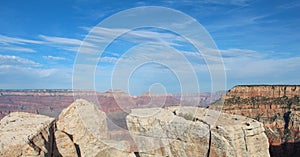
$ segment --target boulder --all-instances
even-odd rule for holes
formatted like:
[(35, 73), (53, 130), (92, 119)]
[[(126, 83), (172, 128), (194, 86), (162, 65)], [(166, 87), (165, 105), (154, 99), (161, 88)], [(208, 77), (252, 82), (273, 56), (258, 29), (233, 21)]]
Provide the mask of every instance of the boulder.
[(212, 110), (202, 108), (188, 107), (170, 107), (168, 109), (180, 116), (192, 115), (194, 121), (199, 121), (204, 123), (210, 126), (210, 147), (209, 151), (210, 157), (227, 156), (242, 156), (246, 157), (255, 156), (262, 156), (266, 157), (269, 156), (269, 145), (267, 137), (264, 129), (263, 124), (253, 119), (242, 116), (236, 115), (232, 115)]
[[(130, 156), (134, 155), (130, 152), (130, 148), (129, 144), (118, 141), (113, 141), (109, 139), (106, 117), (106, 114), (98, 109), (95, 105), (87, 101), (82, 99), (78, 99), (67, 108), (62, 111), (57, 122), (57, 129), (65, 133), (69, 136), (76, 147), (76, 150), (79, 156), (95, 157), (108, 156)], [(61, 141), (56, 141), (58, 146), (65, 145), (69, 145), (69, 143), (65, 143), (62, 139)], [(61, 150), (64, 149), (68, 149), (71, 147), (61, 147), (60, 152), (68, 152), (68, 150)]]
[(160, 108), (138, 109), (133, 109), (130, 115), (126, 117), (128, 128), (137, 146), (138, 150), (140, 156), (208, 156), (212, 157), (223, 156), (269, 156), (268, 146), (268, 140), (264, 132), (264, 129), (262, 123), (252, 119), (240, 116), (226, 114), (215, 111), (202, 108), (190, 107), (169, 107), (164, 109)]
[(24, 156), (28, 156), (37, 157), (52, 156), (53, 150), (52, 146), (53, 140), (53, 134), (55, 127), (55, 119), (46, 116), (28, 113), (20, 112), (13, 112), (3, 118), (0, 122), (0, 157)]
[(133, 109), (131, 114), (126, 117), (127, 126), (131, 135), (134, 140), (138, 150), (140, 156), (207, 156), (208, 151), (209, 147), (209, 126), (203, 123), (199, 122), (194, 122), (188, 119), (174, 115), (172, 112), (165, 109), (159, 108), (148, 108), (146, 109)]

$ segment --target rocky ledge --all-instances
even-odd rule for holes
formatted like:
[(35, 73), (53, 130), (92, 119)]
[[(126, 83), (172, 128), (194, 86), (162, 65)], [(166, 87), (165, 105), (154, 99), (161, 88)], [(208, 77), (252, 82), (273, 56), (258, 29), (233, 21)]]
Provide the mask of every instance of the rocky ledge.
[(78, 156), (87, 157), (115, 157), (119, 156), (131, 157), (142, 156), (140, 157), (169, 156), (208, 156), (212, 157), (217, 156), (269, 156), (268, 149), (268, 141), (262, 123), (252, 119), (236, 115), (231, 115), (207, 109), (192, 107), (178, 107), (156, 108), (133, 109), (126, 119), (128, 130), (133, 140), (115, 140), (111, 138), (107, 125), (108, 120), (104, 112), (100, 111), (96, 106), (84, 100), (77, 100), (67, 108), (63, 110), (57, 122), (52, 118), (40, 115), (19, 112), (11, 113), (0, 121), (0, 156), (70, 156), (74, 157)]

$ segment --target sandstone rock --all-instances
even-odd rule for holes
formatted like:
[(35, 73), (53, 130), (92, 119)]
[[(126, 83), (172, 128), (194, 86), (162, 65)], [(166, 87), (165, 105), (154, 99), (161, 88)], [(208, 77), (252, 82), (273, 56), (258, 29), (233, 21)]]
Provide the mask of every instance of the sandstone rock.
[(235, 88), (230, 89), (228, 94), (226, 95), (229, 96), (234, 96), (242, 98), (246, 98), (258, 96), (267, 97), (271, 97), (273, 98), (286, 96), (289, 97), (299, 96), (300, 90), (300, 86), (298, 85), (241, 85), (237, 86), (233, 87)]
[[(79, 99), (74, 102), (67, 108), (62, 111), (57, 122), (57, 129), (67, 134), (72, 137), (72, 142), (78, 147), (77, 150), (79, 156), (90, 157), (112, 156), (116, 155), (125, 156), (132, 156), (133, 154), (129, 152), (130, 148), (129, 144), (123, 143), (119, 141), (115, 141), (109, 140), (107, 128), (106, 116), (104, 112), (100, 111), (95, 105), (85, 100)], [(58, 146), (68, 144), (61, 140), (62, 143), (58, 143), (59, 141), (56, 141)], [(68, 152), (68, 150), (60, 150), (63, 152)]]
[(140, 156), (206, 156), (208, 152), (209, 146), (209, 130), (208, 125), (198, 122), (194, 122), (175, 115), (170, 111), (164, 109), (158, 108), (150, 108), (146, 109), (133, 109), (131, 114), (126, 117), (128, 128), (137, 146)]
[(268, 146), (268, 140), (264, 132), (263, 124), (255, 120), (245, 117), (236, 115), (232, 115), (202, 108), (186, 107), (172, 107), (168, 109), (176, 113), (178, 115), (193, 115), (193, 119), (196, 121), (200, 121), (210, 126), (210, 143), (211, 141), (210, 150), (210, 157), (227, 156), (269, 156)]
[(269, 156), (268, 147), (268, 140), (264, 132), (263, 124), (252, 119), (241, 116), (237, 116), (225, 114), (221, 114), (215, 111), (201, 108), (191, 107), (169, 107), (165, 109), (151, 108), (153, 109), (133, 109), (131, 114), (126, 117), (128, 128), (136, 143), (140, 156), (205, 156), (209, 155), (210, 157), (225, 156)]
[(105, 113), (99, 110), (98, 109), (95, 105), (90, 103), (87, 101), (82, 99), (78, 99), (67, 108), (63, 110), (59, 116), (59, 120), (57, 122), (57, 127), (58, 129), (71, 135), (77, 135), (74, 137), (74, 141), (79, 140), (84, 136), (86, 132), (91, 134), (96, 137), (100, 139), (103, 138), (107, 138), (107, 128), (106, 117)]
[(54, 153), (57, 153), (53, 156), (58, 156), (60, 155), (64, 157), (76, 157), (78, 156), (75, 145), (70, 137), (65, 133), (61, 131), (55, 131), (55, 141), (57, 149), (57, 152)]
[(19, 112), (15, 112), (10, 114), (3, 118), (0, 122), (0, 156), (4, 157), (23, 156), (52, 156), (52, 149), (54, 127), (54, 123), (55, 119), (45, 116), (27, 113)]

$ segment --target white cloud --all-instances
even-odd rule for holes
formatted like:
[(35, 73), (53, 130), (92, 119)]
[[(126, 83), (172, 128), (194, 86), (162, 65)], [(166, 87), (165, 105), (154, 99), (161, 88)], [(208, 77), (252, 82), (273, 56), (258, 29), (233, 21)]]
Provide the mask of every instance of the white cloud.
[(77, 46), (81, 44), (81, 40), (71, 38), (55, 37), (51, 36), (39, 35), (39, 37), (43, 39), (45, 41), (50, 42), (48, 43), (59, 44), (73, 45), (77, 45)]
[(244, 49), (233, 48), (225, 50), (220, 50), (220, 52), (222, 55), (222, 56), (227, 58), (228, 57), (244, 57), (259, 58), (263, 57), (263, 55), (259, 54), (255, 51), (254, 50)]
[(66, 58), (62, 57), (52, 56), (48, 55), (50, 56), (43, 56), (43, 58), (53, 60), (66, 60)]
[(127, 40), (127, 41), (140, 43), (151, 42), (163, 42), (167, 45), (173, 45), (177, 46), (179, 45), (173, 41), (184, 41), (183, 39), (174, 34), (173, 34), (166, 32), (159, 32), (148, 30), (139, 30), (119, 29), (113, 28), (95, 27), (91, 29), (91, 28), (84, 27), (82, 28), (88, 31), (92, 31), (94, 33), (88, 35), (88, 41), (95, 42), (95, 44), (97, 43), (106, 42), (110, 42), (111, 39), (115, 39), (119, 37), (118, 35), (123, 35), (123, 40)]
[(80, 47), (82, 51), (84, 48), (84, 51), (89, 50), (86, 52), (93, 52), (97, 51), (96, 46), (88, 42), (82, 42), (81, 40), (72, 38), (59, 37), (51, 36), (39, 35), (40, 39), (41, 37), (47, 45), (50, 46), (65, 50), (70, 51), (72, 51), (77, 52)]
[(28, 89), (59, 88), (71, 88), (71, 79), (72, 69), (61, 68), (57, 69), (53, 68), (46, 68), (39, 63), (35, 62), (31, 60), (16, 56), (4, 55), (0, 55), (0, 77), (1, 79), (0, 84), (0, 88), (7, 88), (22, 89), (26, 88)]
[(10, 37), (2, 35), (0, 35), (0, 43), (5, 44), (22, 44), (20, 45), (29, 44), (43, 44), (43, 41), (33, 40), (20, 38)]
[(4, 55), (0, 55), (0, 65), (5, 66), (41, 66), (41, 64), (35, 62), (27, 59), (16, 56)]
[(43, 44), (43, 41), (33, 40), (20, 38), (4, 36), (5, 35), (0, 35), (0, 51), (8, 51), (25, 52), (37, 52), (33, 49), (25, 47), (26, 45), (31, 44)]
[(0, 84), (0, 88), (17, 89), (47, 89), (51, 88), (56, 89), (70, 89), (71, 87), (72, 69), (56, 69), (52, 68), (48, 69), (40, 68), (34, 68), (18, 66), (0, 66), (0, 77), (1, 79)]
[(118, 61), (118, 58), (112, 57), (101, 57), (100, 60), (100, 62), (104, 62), (115, 63)]
[(6, 46), (2, 45), (0, 48), (0, 51), (10, 51), (25, 52), (36, 52), (36, 51), (30, 48), (21, 47), (17, 46), (9, 45), (11, 46)]

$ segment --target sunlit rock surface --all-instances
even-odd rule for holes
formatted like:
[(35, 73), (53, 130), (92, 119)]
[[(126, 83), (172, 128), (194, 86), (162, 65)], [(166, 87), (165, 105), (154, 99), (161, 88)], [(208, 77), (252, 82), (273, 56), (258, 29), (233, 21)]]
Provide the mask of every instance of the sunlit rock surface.
[(54, 124), (55, 119), (46, 116), (27, 113), (21, 112), (15, 112), (10, 114), (3, 118), (0, 122), (0, 157), (12, 157), (23, 156), (21, 157), (30, 156), (40, 157), (47, 156), (52, 156), (54, 134), (53, 136), (54, 127), (55, 123)]
[(133, 109), (131, 114), (126, 117), (128, 128), (138, 147), (139, 155), (144, 156), (211, 156), (269, 156), (268, 146), (268, 140), (264, 132), (264, 129), (262, 123), (252, 119), (241, 116), (222, 114), (216, 111), (201, 108), (191, 107), (171, 107), (164, 109), (159, 108), (143, 109)]

